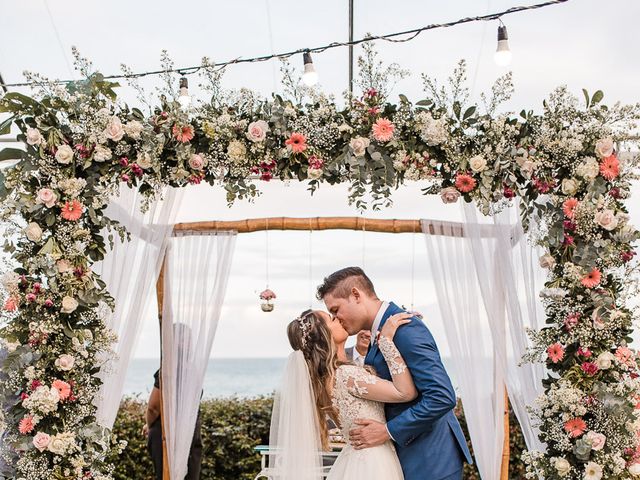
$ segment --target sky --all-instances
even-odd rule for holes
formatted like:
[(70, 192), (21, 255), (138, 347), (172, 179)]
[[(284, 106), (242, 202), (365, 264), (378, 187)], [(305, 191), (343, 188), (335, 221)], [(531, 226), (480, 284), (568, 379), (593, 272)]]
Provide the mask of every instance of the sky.
[[(185, 1), (181, 2), (112, 0), (108, 3), (84, 0), (0, 0), (0, 72), (6, 82), (21, 82), (23, 70), (35, 71), (53, 78), (79, 78), (72, 70), (71, 46), (75, 46), (105, 74), (119, 73), (122, 62), (137, 72), (158, 69), (161, 50), (167, 49), (178, 67), (196, 65), (203, 56), (219, 61), (323, 45), (348, 39), (348, 1), (265, 0), (225, 2)], [(581, 97), (581, 89), (605, 91), (605, 103), (639, 101), (640, 65), (638, 59), (640, 4), (637, 0), (571, 0), (565, 4), (504, 17), (514, 58), (508, 69), (496, 66), (492, 58), (496, 45), (497, 21), (476, 23), (425, 32), (408, 43), (377, 43), (383, 62), (396, 62), (412, 74), (397, 84), (393, 94), (403, 93), (413, 100), (423, 99), (421, 73), (426, 73), (444, 83), (459, 59), (467, 60), (469, 85), (474, 99), (489, 89), (497, 77), (512, 70), (516, 90), (511, 101), (504, 106), (505, 110), (541, 109), (542, 100), (560, 84)], [(283, 331), (287, 323), (310, 304), (315, 286), (333, 270), (353, 264), (363, 266), (375, 283), (380, 297), (421, 310), (445, 356), (448, 350), (441, 319), (437, 306), (424, 240), (420, 235), (398, 234), (335, 232), (269, 232), (270, 285), (278, 296), (275, 311), (269, 314), (261, 312), (257, 295), (265, 286), (266, 234), (262, 232), (238, 236), (227, 294), (212, 355), (216, 357), (283, 357), (290, 351)], [(206, 186), (188, 187), (177, 221), (254, 218), (268, 216), (317, 216), (360, 215), (347, 204), (346, 187), (323, 187), (311, 198), (303, 184), (272, 182), (259, 184), (264, 194), (253, 203), (240, 202), (228, 209), (222, 190)], [(367, 33), (383, 34), (500, 10), (532, 2), (407, 0), (400, 2), (355, 0), (355, 39)], [(365, 215), (380, 218), (435, 218), (460, 221), (459, 205), (444, 206), (437, 197), (422, 197), (419, 185), (409, 185), (394, 193), (394, 207)], [(277, 61), (229, 67), (222, 82), (226, 88), (248, 87), (264, 95), (281, 91)], [(340, 98), (348, 83), (348, 50), (335, 49), (313, 56), (322, 89)], [(159, 348), (157, 320), (150, 318), (145, 319), (136, 357), (157, 357)], [(118, 93), (133, 106), (138, 103), (132, 90), (125, 86)], [(151, 94), (160, 80), (149, 76), (140, 82)], [(636, 224), (640, 224), (640, 211), (631, 204), (631, 212)], [(290, 59), (295, 68), (302, 68), (302, 57)], [(197, 93), (194, 80), (190, 91)]]

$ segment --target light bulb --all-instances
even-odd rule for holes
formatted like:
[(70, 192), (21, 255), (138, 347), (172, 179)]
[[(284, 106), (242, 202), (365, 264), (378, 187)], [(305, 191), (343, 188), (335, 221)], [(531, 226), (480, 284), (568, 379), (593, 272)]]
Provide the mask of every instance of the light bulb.
[(304, 62), (304, 72), (302, 76), (302, 80), (305, 85), (310, 86), (314, 86), (318, 81), (318, 75), (315, 69), (311, 56), (310, 52), (305, 52), (303, 56)]
[(183, 109), (187, 109), (191, 103), (191, 98), (188, 91), (188, 81), (186, 77), (182, 77), (180, 80), (180, 91), (177, 100)]
[(512, 53), (510, 50), (508, 42), (508, 36), (506, 26), (502, 25), (498, 27), (498, 40), (497, 47), (496, 51), (494, 55), (494, 59), (497, 65), (502, 66), (507, 66), (511, 63), (512, 57)]

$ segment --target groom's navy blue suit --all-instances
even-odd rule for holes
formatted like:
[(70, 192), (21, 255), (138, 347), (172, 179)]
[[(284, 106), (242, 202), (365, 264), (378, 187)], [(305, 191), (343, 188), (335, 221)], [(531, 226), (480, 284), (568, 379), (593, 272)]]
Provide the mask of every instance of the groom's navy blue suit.
[[(388, 430), (396, 445), (405, 480), (444, 480), (455, 474), (460, 479), (464, 461), (472, 463), (471, 455), (469, 451), (461, 428), (453, 412), (456, 402), (456, 396), (447, 373), (443, 365), (435, 342), (428, 329), (420, 319), (413, 317), (410, 322), (397, 330), (393, 340), (404, 359), (412, 375), (419, 396), (411, 402), (402, 404), (386, 404), (385, 409)], [(365, 363), (375, 368), (377, 375), (384, 379), (392, 380), (389, 370), (376, 341), (371, 347), (365, 359)], [(382, 317), (379, 328), (381, 328), (389, 317), (404, 310), (391, 303)]]

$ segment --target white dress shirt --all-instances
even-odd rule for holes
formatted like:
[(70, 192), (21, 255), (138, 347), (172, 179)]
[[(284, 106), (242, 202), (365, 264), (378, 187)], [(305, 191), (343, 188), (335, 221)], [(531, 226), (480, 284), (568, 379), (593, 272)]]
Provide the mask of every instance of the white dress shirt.
[(355, 346), (353, 348), (352, 360), (355, 364), (360, 366), (364, 366), (365, 356), (360, 354)]
[(372, 346), (376, 341), (377, 335), (380, 325), (383, 316), (389, 306), (388, 302), (383, 301), (378, 311), (373, 323), (371, 330), (371, 337), (370, 341)]

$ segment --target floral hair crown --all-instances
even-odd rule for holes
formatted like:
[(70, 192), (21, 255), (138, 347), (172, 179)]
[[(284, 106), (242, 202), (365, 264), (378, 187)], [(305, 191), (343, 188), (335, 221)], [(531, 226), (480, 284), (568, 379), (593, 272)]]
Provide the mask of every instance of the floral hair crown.
[(308, 321), (312, 312), (313, 311), (309, 311), (309, 312), (298, 317), (294, 320), (299, 322), (301, 331), (302, 331), (301, 340), (303, 348), (306, 347), (311, 327), (311, 323)]

